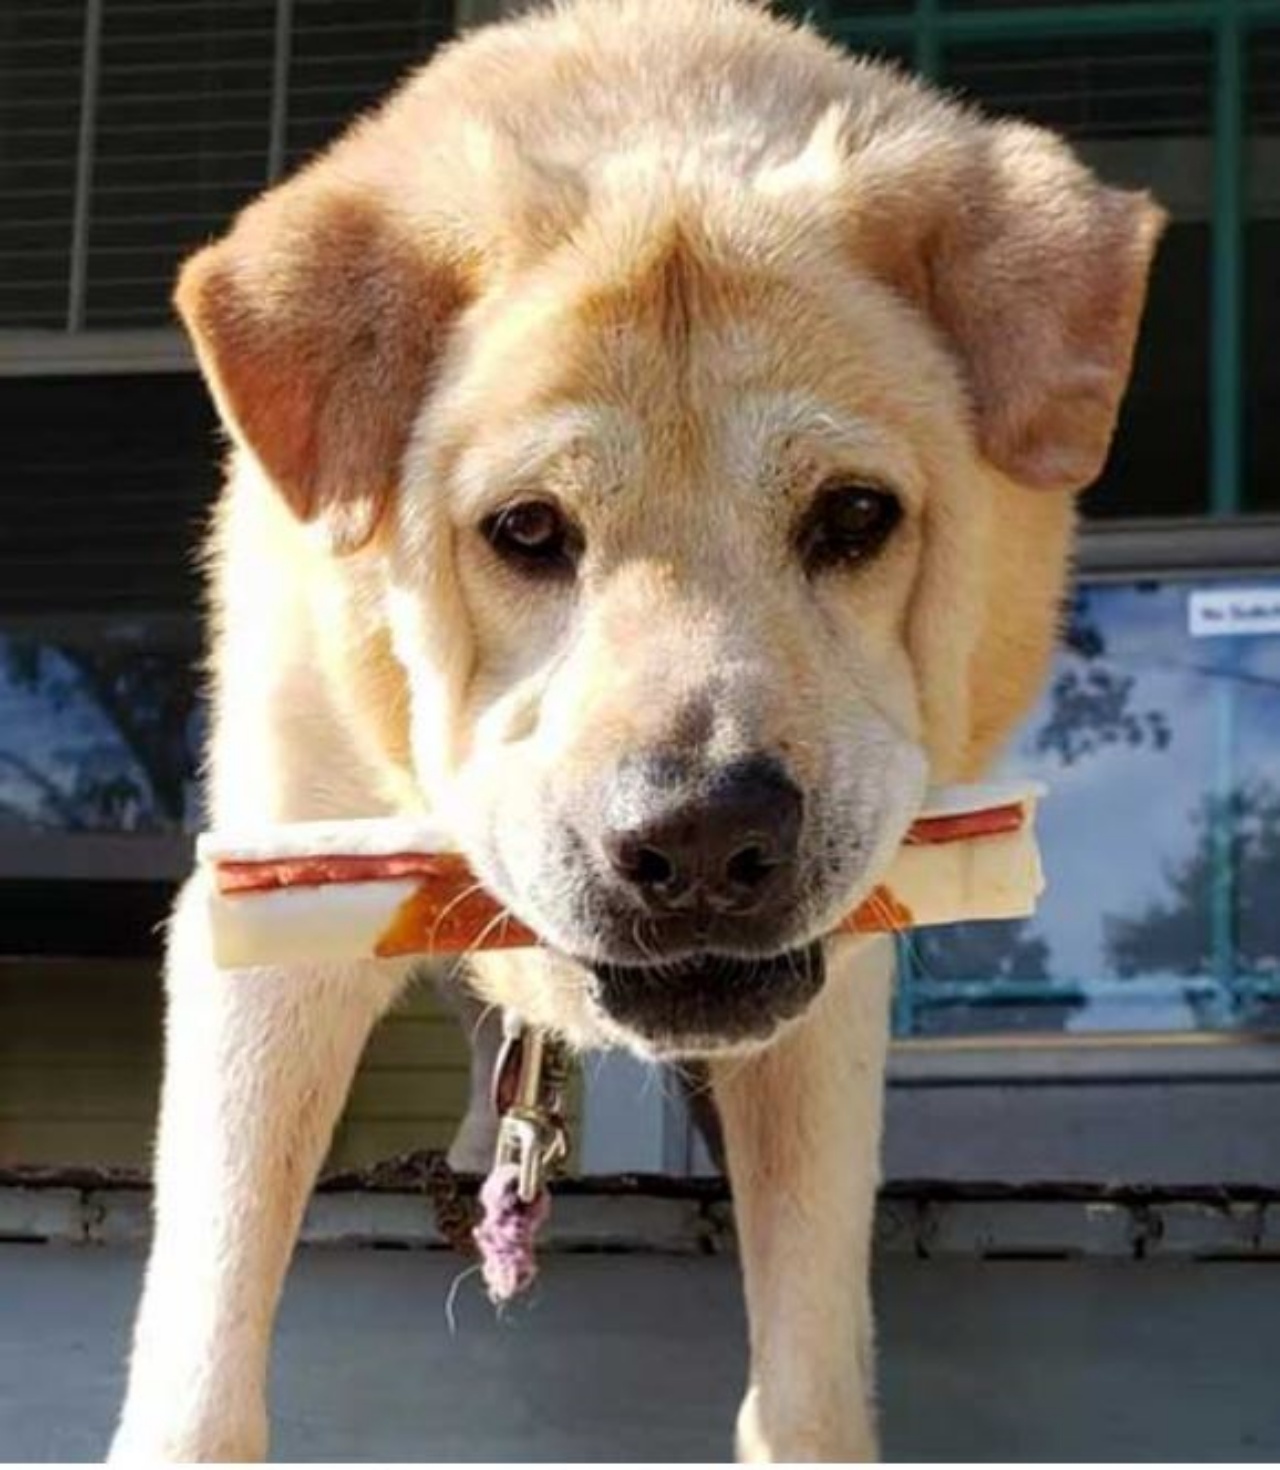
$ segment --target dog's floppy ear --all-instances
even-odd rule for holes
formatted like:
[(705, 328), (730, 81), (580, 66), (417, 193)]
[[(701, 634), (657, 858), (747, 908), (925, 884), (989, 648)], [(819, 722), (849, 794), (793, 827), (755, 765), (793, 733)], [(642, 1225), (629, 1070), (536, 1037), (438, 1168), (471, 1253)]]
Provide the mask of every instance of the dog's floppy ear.
[(1053, 135), (1025, 124), (980, 124), (966, 118), (959, 135), (919, 141), (919, 168), (903, 167), (901, 151), (870, 146), (855, 161), (854, 227), (857, 248), (879, 273), (931, 317), (963, 361), (971, 391), (980, 447), (991, 463), (1015, 481), (1039, 488), (1082, 489), (1102, 471), (1132, 362), (1150, 262), (1165, 216), (1147, 195), (1106, 187)]
[(466, 296), (461, 269), (431, 251), (426, 233), (412, 229), (381, 191), (312, 171), (244, 209), (228, 235), (187, 261), (174, 296), (225, 422), (235, 438), (248, 447), (301, 521), (321, 521), (336, 552), (356, 550), (371, 539), (391, 498), (414, 418), (445, 337)]

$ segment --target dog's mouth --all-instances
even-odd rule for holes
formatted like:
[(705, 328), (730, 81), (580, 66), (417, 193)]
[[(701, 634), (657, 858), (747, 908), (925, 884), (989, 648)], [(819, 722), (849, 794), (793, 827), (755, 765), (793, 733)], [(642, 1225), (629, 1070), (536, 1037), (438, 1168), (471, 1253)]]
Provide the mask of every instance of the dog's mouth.
[(580, 961), (593, 977), (596, 1003), (612, 1022), (643, 1041), (647, 1048), (661, 1056), (703, 1055), (767, 1041), (783, 1024), (801, 1014), (821, 989), (826, 975), (822, 943), (815, 942), (801, 948), (758, 958), (702, 952), (668, 962), (639, 965), (592, 961)]

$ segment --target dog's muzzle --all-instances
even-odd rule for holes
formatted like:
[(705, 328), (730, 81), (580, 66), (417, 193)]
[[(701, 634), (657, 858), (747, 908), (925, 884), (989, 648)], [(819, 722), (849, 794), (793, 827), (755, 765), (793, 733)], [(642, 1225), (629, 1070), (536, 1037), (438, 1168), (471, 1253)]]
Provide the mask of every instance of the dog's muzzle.
[(719, 763), (678, 751), (656, 750), (630, 755), (613, 773), (598, 801), (582, 803), (575, 839), (589, 873), (596, 957), (580, 961), (594, 978), (593, 996), (600, 1013), (646, 1046), (665, 1055), (704, 1053), (767, 1040), (781, 1024), (804, 1010), (823, 983), (823, 956), (818, 943), (795, 947), (806, 797), (779, 755), (759, 749)]
[(806, 947), (775, 956), (748, 958), (711, 954), (689, 956), (668, 964), (636, 965), (589, 963), (585, 966), (593, 974), (595, 1001), (608, 1018), (666, 1055), (696, 1055), (766, 1041), (787, 1021), (803, 1013), (825, 983), (823, 946), (816, 942)]

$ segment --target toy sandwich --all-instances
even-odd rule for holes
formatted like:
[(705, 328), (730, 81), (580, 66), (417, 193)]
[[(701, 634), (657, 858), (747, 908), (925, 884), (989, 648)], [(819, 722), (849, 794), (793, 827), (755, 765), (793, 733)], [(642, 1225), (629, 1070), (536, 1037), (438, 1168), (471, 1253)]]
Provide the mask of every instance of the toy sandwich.
[[(479, 949), (534, 947), (540, 938), (484, 891), (444, 830), (424, 820), (396, 818), (278, 825), (250, 832), (214, 832), (200, 837), (196, 857), (209, 878), (215, 962), (224, 968), (472, 952)], [(1034, 831), (1035, 808), (1042, 788), (1026, 782), (935, 788), (879, 884), (837, 927), (836, 932), (859, 934), (898, 931), (926, 925), (1031, 915), (1044, 885)]]

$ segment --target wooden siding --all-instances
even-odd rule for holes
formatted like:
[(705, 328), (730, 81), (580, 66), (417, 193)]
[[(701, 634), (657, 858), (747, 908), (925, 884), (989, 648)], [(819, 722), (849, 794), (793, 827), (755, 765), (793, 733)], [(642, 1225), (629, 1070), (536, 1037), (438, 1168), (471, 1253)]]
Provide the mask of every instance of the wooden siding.
[[(0, 960), (0, 1165), (145, 1166), (149, 1159), (160, 1076), (161, 1016), (159, 977), (148, 962)], [(364, 1165), (409, 1149), (446, 1147), (465, 1105), (467, 1056), (462, 1035), (427, 983), (415, 986), (373, 1037), (334, 1142), (331, 1164), (344, 1167)]]

